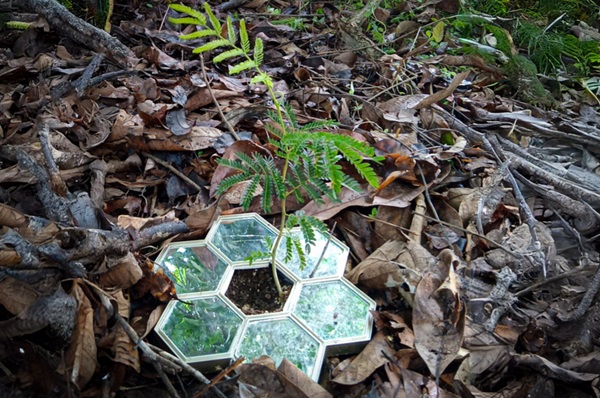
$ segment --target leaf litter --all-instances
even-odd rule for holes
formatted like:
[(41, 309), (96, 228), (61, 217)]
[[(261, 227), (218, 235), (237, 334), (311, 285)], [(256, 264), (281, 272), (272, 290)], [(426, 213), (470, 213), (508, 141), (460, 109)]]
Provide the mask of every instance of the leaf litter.
[[(28, 37), (35, 45), (25, 51), (14, 42), (3, 42), (0, 76), (0, 240), (0, 357), (2, 394), (13, 396), (139, 396), (149, 394), (206, 396), (383, 397), (600, 396), (598, 238), (600, 199), (598, 187), (599, 112), (593, 97), (564, 86), (552, 110), (510, 96), (501, 70), (475, 54), (456, 56), (439, 48), (460, 48), (439, 18), (442, 12), (457, 8), (458, 2), (446, 0), (424, 4), (409, 1), (387, 10), (373, 3), (379, 23), (393, 25), (388, 16), (411, 10), (415, 18), (399, 23), (388, 45), (395, 53), (382, 55), (361, 30), (361, 12), (350, 18), (344, 5), (311, 3), (318, 16), (306, 16), (292, 4), (277, 3), (305, 24), (300, 30), (276, 22), (286, 15), (262, 17), (270, 3), (258, 0), (242, 5), (252, 37), (262, 37), (269, 62), (264, 66), (302, 124), (321, 119), (338, 120), (337, 132), (370, 143), (386, 161), (376, 166), (381, 187), (357, 193), (344, 188), (338, 202), (289, 204), (329, 223), (353, 251), (345, 276), (377, 301), (374, 336), (358, 356), (328, 357), (320, 386), (285, 361), (278, 368), (266, 357), (244, 366), (236, 362), (219, 374), (202, 374), (157, 347), (157, 339), (151, 332), (167, 302), (178, 299), (175, 285), (152, 263), (161, 246), (172, 241), (202, 238), (218, 215), (240, 213), (238, 186), (222, 197), (214, 197), (218, 183), (232, 172), (216, 163), (217, 157), (234, 158), (236, 153), (270, 154), (267, 111), (271, 107), (263, 85), (250, 83), (250, 76), (229, 76), (227, 66), (206, 61), (205, 71), (174, 25), (158, 23), (168, 11), (164, 4), (116, 6), (116, 27), (137, 58), (129, 70), (65, 39)], [(82, 90), (77, 79), (94, 61), (93, 77)], [(276, 219), (281, 206), (275, 202), (267, 218)], [(257, 198), (250, 209), (262, 212)], [(464, 67), (459, 73), (447, 74), (455, 66)]]

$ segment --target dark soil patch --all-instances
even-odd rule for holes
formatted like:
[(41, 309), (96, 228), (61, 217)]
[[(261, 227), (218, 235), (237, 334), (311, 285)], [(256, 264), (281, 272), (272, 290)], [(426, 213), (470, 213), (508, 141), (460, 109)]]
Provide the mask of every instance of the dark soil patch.
[(227, 290), (226, 295), (239, 309), (247, 315), (260, 314), (270, 312), (277, 312), (281, 311), (290, 292), (293, 284), (278, 272), (279, 279), (284, 293), (283, 302), (280, 302), (279, 296), (272, 275), (271, 267), (243, 270), (236, 270)]

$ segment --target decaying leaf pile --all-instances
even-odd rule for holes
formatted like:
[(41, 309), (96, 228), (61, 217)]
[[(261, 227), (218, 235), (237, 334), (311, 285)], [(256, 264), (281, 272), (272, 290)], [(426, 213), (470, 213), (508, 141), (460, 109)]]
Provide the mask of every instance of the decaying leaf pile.
[[(343, 189), (339, 202), (289, 204), (288, 210), (302, 210), (327, 222), (352, 249), (346, 277), (378, 301), (373, 339), (358, 356), (328, 358), (321, 387), (284, 362), (277, 370), (265, 360), (251, 365), (234, 364), (220, 375), (202, 375), (156, 347), (152, 330), (167, 302), (178, 297), (172, 283), (152, 262), (163, 243), (202, 237), (218, 215), (240, 212), (241, 186), (218, 198), (212, 194), (229, 171), (214, 160), (270, 151), (265, 128), (270, 102), (263, 86), (250, 84), (250, 75), (229, 76), (226, 64), (213, 65), (210, 53), (201, 59), (191, 53), (194, 43), (179, 41), (180, 28), (167, 22), (164, 2), (116, 2), (112, 32), (132, 53), (124, 58), (94, 53), (40, 20), (27, 31), (3, 31), (0, 82), (0, 396), (185, 396), (204, 393), (208, 396), (367, 397), (503, 397), (600, 396), (600, 301), (596, 298), (600, 280), (598, 269), (600, 116), (596, 96), (564, 85), (552, 107), (542, 109), (515, 98), (502, 70), (474, 55), (451, 55), (455, 43), (437, 22), (443, 12), (456, 12), (459, 3), (449, 0), (428, 2), (408, 1), (390, 9), (352, 14), (345, 4), (254, 0), (239, 8), (232, 2), (213, 4), (220, 19), (233, 10), (246, 18), (250, 34), (265, 41), (265, 70), (274, 78), (276, 90), (293, 106), (300, 124), (329, 118), (340, 122), (335, 131), (372, 144), (387, 161), (376, 166), (381, 187), (359, 193)], [(398, 25), (390, 45), (394, 54), (381, 53), (363, 32), (365, 18), (376, 18), (384, 25), (391, 13), (410, 12), (415, 18)], [(302, 30), (279, 24), (267, 6), (282, 9), (304, 21)], [(268, 219), (277, 219), (280, 207), (274, 205)], [(250, 210), (262, 212), (258, 200)], [(437, 26), (430, 38), (422, 33)]]

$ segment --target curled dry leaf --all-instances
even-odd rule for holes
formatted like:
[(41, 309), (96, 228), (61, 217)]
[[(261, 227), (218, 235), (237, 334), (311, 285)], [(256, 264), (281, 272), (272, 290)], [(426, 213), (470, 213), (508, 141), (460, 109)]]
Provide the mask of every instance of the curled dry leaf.
[(332, 398), (331, 394), (315, 381), (311, 379), (302, 371), (290, 361), (284, 358), (279, 366), (277, 370), (279, 374), (281, 374), (294, 385), (306, 394), (307, 397), (314, 398)]
[(460, 297), (457, 275), (455, 273), (455, 268), (459, 261), (449, 249), (446, 249), (439, 254), (439, 262), (427, 269), (417, 287), (414, 301), (413, 314), (413, 326), (415, 337), (415, 347), (433, 375), (438, 379), (447, 366), (455, 359), (462, 344), (465, 326), (465, 309)]
[(132, 286), (142, 278), (143, 273), (133, 253), (129, 252), (125, 256), (118, 259), (109, 267), (108, 271), (99, 276), (99, 285), (104, 288), (111, 288), (126, 289)]
[[(117, 324), (115, 332), (116, 334), (112, 349), (114, 356), (113, 360), (128, 366), (134, 369), (139, 373), (141, 369), (140, 366), (139, 353), (135, 346), (123, 328)], [(130, 303), (123, 294), (122, 290), (119, 290), (114, 293), (111, 296), (112, 301), (116, 302), (117, 311), (123, 318), (127, 320), (131, 309)]]
[(395, 351), (388, 340), (384, 333), (378, 332), (371, 340), (359, 355), (346, 367), (342, 373), (335, 377), (333, 381), (340, 384), (349, 385), (354, 385), (363, 381), (373, 373), (377, 369), (389, 361), (384, 354), (391, 358), (394, 355)]
[(92, 377), (96, 369), (96, 363), (97, 349), (94, 332), (94, 310), (81, 285), (82, 280), (76, 280), (73, 285), (71, 295), (77, 299), (78, 305), (76, 324), (72, 340), (66, 355), (66, 363), (70, 380), (81, 389), (87, 384)]

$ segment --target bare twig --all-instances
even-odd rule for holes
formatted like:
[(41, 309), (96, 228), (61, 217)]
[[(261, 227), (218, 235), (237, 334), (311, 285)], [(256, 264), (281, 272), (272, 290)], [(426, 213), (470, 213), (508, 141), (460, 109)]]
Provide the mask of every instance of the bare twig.
[(210, 85), (206, 72), (203, 55), (201, 53), (200, 57), (201, 67), (203, 78), (207, 86), (208, 90), (215, 105), (223, 122), (227, 127), (232, 136), (237, 140), (240, 140), (240, 138), (235, 130), (224, 114), (218, 102)]
[(142, 152), (142, 155), (153, 160), (155, 162), (166, 168), (172, 172), (187, 183), (194, 188), (199, 192), (203, 190), (203, 188), (177, 169), (170, 164), (146, 152)]

